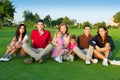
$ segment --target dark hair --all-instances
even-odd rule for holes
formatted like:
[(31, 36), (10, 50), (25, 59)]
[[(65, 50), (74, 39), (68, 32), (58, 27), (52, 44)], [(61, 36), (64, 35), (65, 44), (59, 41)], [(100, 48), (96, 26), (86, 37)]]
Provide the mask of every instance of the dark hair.
[(42, 22), (44, 26), (44, 21), (41, 19), (40, 19), (35, 23), (38, 24), (40, 22)]
[(98, 29), (97, 33), (100, 37), (99, 30), (100, 28), (105, 29), (103, 30), (107, 31), (105, 35), (108, 35), (108, 31), (106, 27), (102, 26), (99, 26)]
[[(99, 26), (98, 28), (97, 35), (98, 33), (98, 38), (99, 42), (106, 44), (104, 43), (108, 42), (108, 37), (107, 39), (108, 33), (108, 32), (107, 28), (103, 26)], [(107, 31), (105, 35), (105, 38), (103, 42), (103, 40), (99, 33), (99, 30), (100, 28), (105, 29), (103, 30)]]
[(15, 38), (18, 42), (19, 36), (20, 38), (20, 34), (19, 30), (21, 27), (22, 26), (24, 26), (24, 30), (25, 29), (22, 35), (22, 41), (23, 39), (26, 34), (26, 25), (24, 24), (20, 24), (20, 25), (19, 24), (15, 34)]
[(61, 26), (64, 26), (65, 24), (66, 30), (65, 34), (69, 35), (68, 34), (68, 28), (67, 24), (62, 22), (58, 27), (58, 30), (60, 30)]
[(84, 29), (87, 27), (91, 28), (91, 26), (90, 25), (86, 25), (85, 24)]
[(75, 39), (76, 41), (76, 35), (72, 34), (71, 36), (70, 34), (70, 39)]

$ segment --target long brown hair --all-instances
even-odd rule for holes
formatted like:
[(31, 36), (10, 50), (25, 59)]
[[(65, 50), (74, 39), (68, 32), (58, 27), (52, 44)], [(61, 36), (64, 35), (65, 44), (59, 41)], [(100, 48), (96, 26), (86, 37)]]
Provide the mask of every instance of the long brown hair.
[(59, 32), (61, 27), (61, 26), (65, 26), (66, 28), (66, 32), (65, 33), (68, 37), (69, 33), (68, 35), (68, 28), (67, 24), (62, 22), (58, 27)]
[[(108, 33), (108, 32), (107, 28), (103, 26), (99, 26), (98, 29), (97, 33), (98, 35), (98, 39), (100, 43), (104, 44), (108, 42), (108, 37), (107, 39)], [(103, 40), (99, 33), (99, 29), (101, 28), (104, 29), (106, 32), (104, 42)]]
[(16, 38), (17, 42), (20, 36), (20, 34), (19, 29), (22, 27), (20, 26), (24, 26), (24, 30), (25, 29), (22, 35), (22, 41), (23, 39), (26, 34), (26, 25), (25, 24), (21, 24), (19, 25), (18, 26), (18, 27), (14, 36), (15, 36), (15, 40)]

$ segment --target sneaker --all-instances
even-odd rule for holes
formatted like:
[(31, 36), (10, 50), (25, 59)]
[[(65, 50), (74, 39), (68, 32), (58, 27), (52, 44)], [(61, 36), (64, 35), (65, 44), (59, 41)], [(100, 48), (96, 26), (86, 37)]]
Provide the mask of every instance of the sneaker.
[(98, 59), (92, 59), (91, 62), (96, 64), (97, 62), (98, 64)]
[(40, 62), (40, 65), (43, 61), (43, 59), (41, 57), (38, 61), (39, 64)]
[(24, 62), (26, 64), (30, 64), (34, 61), (33, 58), (27, 58), (29, 59), (25, 59)]
[(7, 58), (2, 58), (4, 57), (0, 58), (0, 61), (9, 61), (11, 59)]
[(110, 64), (115, 65), (120, 65), (120, 61), (112, 60), (111, 59)]
[(55, 60), (56, 61), (60, 63), (62, 63), (62, 59), (61, 61), (60, 57), (56, 57)]
[(69, 55), (70, 61), (73, 62), (74, 60), (74, 56), (73, 55)]
[(104, 66), (108, 66), (108, 59), (104, 58), (106, 59), (103, 59), (102, 65)]
[(86, 64), (90, 64), (92, 63), (88, 60), (86, 60), (85, 62)]

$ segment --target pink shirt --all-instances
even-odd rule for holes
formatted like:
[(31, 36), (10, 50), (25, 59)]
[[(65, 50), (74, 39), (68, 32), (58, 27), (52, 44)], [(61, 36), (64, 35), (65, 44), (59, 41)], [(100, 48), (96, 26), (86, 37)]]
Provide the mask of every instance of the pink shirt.
[(73, 50), (74, 47), (77, 46), (77, 43), (73, 43), (75, 44), (69, 44), (68, 47), (69, 50)]

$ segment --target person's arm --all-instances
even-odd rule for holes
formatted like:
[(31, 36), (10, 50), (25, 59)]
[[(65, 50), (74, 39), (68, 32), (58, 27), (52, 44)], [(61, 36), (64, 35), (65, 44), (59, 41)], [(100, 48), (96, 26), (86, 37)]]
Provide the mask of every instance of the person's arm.
[(51, 43), (52, 39), (50, 31), (48, 34), (49, 34), (48, 37), (48, 43)]
[(89, 44), (95, 48), (99, 48), (98, 49), (100, 48), (96, 45), (96, 41), (98, 37), (98, 35), (96, 35), (96, 36), (92, 38), (92, 39), (88, 41)]
[(57, 47), (59, 46), (59, 43), (58, 45), (57, 40), (55, 36), (52, 41), (52, 44)]

